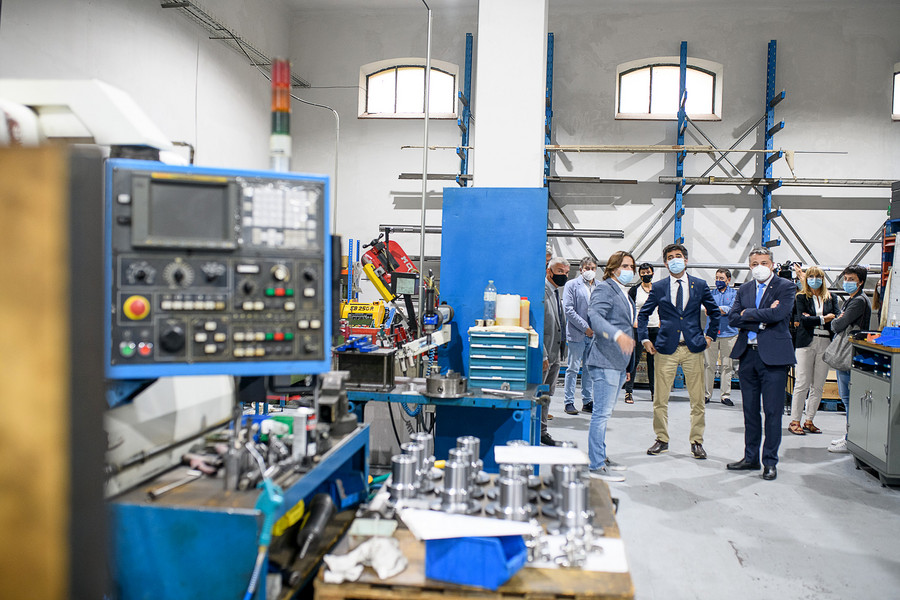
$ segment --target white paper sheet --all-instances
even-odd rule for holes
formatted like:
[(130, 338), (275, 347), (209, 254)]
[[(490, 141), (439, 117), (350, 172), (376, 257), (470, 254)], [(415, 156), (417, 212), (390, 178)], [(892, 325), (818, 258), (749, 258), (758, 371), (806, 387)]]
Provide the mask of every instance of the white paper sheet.
[(556, 464), (589, 464), (588, 455), (578, 448), (566, 448), (546, 446), (494, 446), (494, 456), (496, 463), (516, 463), (549, 465)]
[(490, 518), (451, 514), (435, 511), (406, 508), (400, 511), (399, 516), (416, 538), (420, 540), (468, 537), (490, 537), (529, 534), (532, 530), (532, 526), (527, 523)]

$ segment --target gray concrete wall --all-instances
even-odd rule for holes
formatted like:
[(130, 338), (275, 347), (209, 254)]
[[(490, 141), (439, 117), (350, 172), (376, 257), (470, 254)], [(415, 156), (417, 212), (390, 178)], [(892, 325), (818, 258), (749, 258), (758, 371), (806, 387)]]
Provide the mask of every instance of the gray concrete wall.
[[(126, 91), (169, 138), (195, 145), (197, 165), (267, 169), (271, 95), (269, 83), (244, 58), (220, 42), (209, 40), (205, 30), (180, 15), (176, 9), (161, 9), (159, 0), (8, 0), (3, 2), (0, 22), (0, 78), (99, 79)], [(287, 56), (290, 31), (287, 7), (279, 0), (222, 0), (200, 3), (212, 15), (266, 54)]]
[[(798, 154), (796, 168), (797, 177), (900, 179), (900, 123), (890, 122), (891, 70), (900, 55), (900, 3), (872, 0), (845, 4), (810, 0), (786, 9), (731, 3), (687, 2), (671, 7), (655, 2), (632, 3), (630, 8), (587, 2), (577, 8), (550, 4), (550, 31), (555, 33), (554, 142), (562, 144), (674, 144), (676, 123), (614, 120), (615, 65), (638, 58), (678, 55), (680, 40), (688, 41), (688, 55), (723, 63), (724, 119), (699, 125), (718, 147), (727, 147), (763, 114), (767, 41), (778, 39), (778, 87), (789, 93), (775, 114), (788, 124), (776, 137), (775, 148), (847, 154)], [(403, 56), (425, 56), (426, 12), (422, 10), (295, 12), (291, 52), (295, 65), (314, 85), (304, 96), (336, 107), (342, 116), (339, 178), (340, 232), (348, 237), (370, 239), (381, 222), (419, 223), (420, 182), (397, 180), (399, 172), (421, 172), (421, 151), (401, 150), (401, 145), (422, 143), (422, 122), (356, 119), (358, 67), (370, 61)], [(638, 249), (638, 260), (659, 260), (662, 246), (672, 240), (671, 209), (662, 223), (648, 232), (647, 227), (673, 195), (673, 187), (656, 184), (658, 176), (676, 173), (673, 155), (569, 154), (555, 159), (555, 174), (637, 179), (638, 185), (552, 185), (551, 191), (578, 227), (624, 229), (625, 240), (590, 240), (591, 249), (602, 259), (621, 247)], [(869, 238), (884, 219), (889, 190), (790, 187), (776, 191), (773, 198), (821, 265), (844, 265), (861, 249), (850, 238)], [(698, 188), (687, 195), (683, 231), (694, 262), (741, 263), (749, 247), (760, 240), (761, 199), (750, 190), (719, 186)], [(331, 172), (333, 162), (334, 124), (328, 114), (295, 107), (295, 168)], [(465, 33), (477, 31), (473, 10), (435, 10), (433, 58), (463, 64)], [(775, 260), (811, 260), (791, 231), (781, 237), (774, 228), (772, 236), (785, 238)], [(431, 144), (457, 145), (459, 137), (455, 122), (431, 122)], [(452, 151), (432, 152), (429, 171), (436, 173), (456, 172), (459, 163)], [(440, 224), (440, 182), (432, 182), (428, 223)], [(684, 173), (699, 176), (712, 162), (706, 155), (690, 155)], [(732, 159), (745, 174), (758, 174), (758, 155), (737, 155)], [(584, 254), (577, 243), (562, 242), (556, 249), (569, 258)], [(418, 252), (417, 236), (397, 236), (409, 252)], [(775, 176), (791, 176), (783, 161), (775, 163)], [(477, 162), (477, 92), (473, 138)], [(438, 242), (429, 238), (426, 253), (438, 253)], [(872, 249), (862, 261), (879, 262), (879, 253)], [(753, 133), (741, 147), (762, 145)], [(564, 226), (557, 213), (550, 211), (554, 226)], [(688, 144), (706, 142), (688, 135)]]

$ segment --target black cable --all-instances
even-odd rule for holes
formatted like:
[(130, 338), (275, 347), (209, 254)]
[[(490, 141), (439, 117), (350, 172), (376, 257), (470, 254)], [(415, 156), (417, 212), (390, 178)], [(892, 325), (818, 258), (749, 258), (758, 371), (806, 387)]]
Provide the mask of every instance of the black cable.
[(436, 420), (436, 414), (432, 412), (432, 417), (431, 424), (430, 428), (426, 427), (425, 426), (425, 431), (430, 434), (433, 434), (434, 429)]
[(391, 424), (395, 438), (398, 444), (398, 451), (402, 445), (397, 428), (396, 427), (395, 421), (392, 409), (392, 404), (394, 404), (390, 402), (386, 402), (390, 418)]

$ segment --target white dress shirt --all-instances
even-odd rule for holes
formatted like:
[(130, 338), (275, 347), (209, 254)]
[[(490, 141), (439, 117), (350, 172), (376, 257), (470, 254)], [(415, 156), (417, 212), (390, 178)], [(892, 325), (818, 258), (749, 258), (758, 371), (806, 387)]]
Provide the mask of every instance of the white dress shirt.
[(682, 281), (681, 285), (683, 297), (683, 308), (687, 306), (690, 294), (689, 287), (689, 280), (686, 273), (683, 273), (680, 278), (670, 275), (670, 291), (672, 304), (677, 307), (677, 294), (679, 286), (677, 282)]

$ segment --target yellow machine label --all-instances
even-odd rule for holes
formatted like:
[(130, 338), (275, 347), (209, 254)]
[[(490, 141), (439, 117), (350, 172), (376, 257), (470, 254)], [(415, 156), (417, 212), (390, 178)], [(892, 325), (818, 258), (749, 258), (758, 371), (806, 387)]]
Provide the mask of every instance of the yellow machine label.
[(383, 302), (376, 301), (371, 303), (349, 302), (351, 303), (343, 302), (341, 306), (341, 318), (346, 319), (351, 327), (361, 327), (380, 328), (384, 322), (385, 314), (385, 308)]
[(228, 183), (228, 178), (223, 176), (201, 175), (197, 175), (178, 173), (151, 172), (151, 179), (173, 180), (197, 182), (218, 183)]
[(272, 531), (274, 536), (280, 536), (290, 527), (299, 521), (303, 517), (305, 510), (305, 505), (303, 501), (301, 501), (285, 513), (275, 524)]

